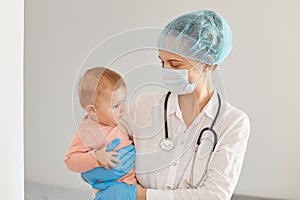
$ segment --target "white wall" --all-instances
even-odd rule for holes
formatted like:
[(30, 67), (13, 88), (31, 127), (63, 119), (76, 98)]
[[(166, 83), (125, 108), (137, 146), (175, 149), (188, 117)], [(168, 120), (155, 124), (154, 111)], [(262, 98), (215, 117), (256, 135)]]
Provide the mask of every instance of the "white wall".
[(24, 31), (24, 9), (23, 0), (0, 0), (0, 64), (1, 68), (0, 79), (1, 102), (0, 107), (1, 113), (0, 150), (1, 154), (0, 159), (0, 199), (10, 200), (23, 199), (24, 197), (24, 175), (23, 132), (23, 53)]
[[(112, 36), (126, 30), (141, 27), (162, 27), (173, 18), (183, 13), (205, 8), (209, 8), (215, 10), (224, 16), (232, 27), (234, 42), (233, 52), (220, 68), (225, 87), (227, 100), (237, 107), (245, 111), (250, 117), (252, 126), (251, 135), (242, 173), (235, 193), (258, 196), (294, 199), (300, 199), (299, 181), (300, 177), (299, 169), (300, 163), (298, 147), (300, 140), (298, 121), (300, 94), (298, 86), (300, 69), (299, 53), (300, 39), (299, 13), (300, 2), (296, 0), (278, 1), (280, 0), (226, 1), (181, 1), (177, 0), (153, 1), (101, 1), (93, 0), (87, 1), (27, 0), (25, 6), (25, 180), (73, 187), (88, 188), (82, 182), (78, 174), (69, 172), (64, 165), (64, 156), (76, 127), (73, 118), (73, 85), (82, 64), (93, 64), (98, 59), (99, 64), (107, 63), (106, 57), (118, 50), (119, 46), (115, 46), (99, 53), (97, 58), (90, 62), (84, 60), (95, 46)], [(141, 64), (144, 58), (140, 56), (128, 56), (124, 66), (133, 63)], [(156, 57), (151, 59), (147, 57), (145, 62), (157, 61)], [(123, 66), (122, 62), (118, 62), (118, 66)], [(75, 110), (75, 116), (80, 110)]]

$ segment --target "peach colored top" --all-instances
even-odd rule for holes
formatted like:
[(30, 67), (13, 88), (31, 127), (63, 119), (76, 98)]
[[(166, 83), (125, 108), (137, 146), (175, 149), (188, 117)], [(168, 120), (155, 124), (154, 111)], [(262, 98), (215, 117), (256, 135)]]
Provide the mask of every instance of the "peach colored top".
[[(65, 163), (68, 169), (74, 172), (79, 172), (79, 173), (88, 171), (96, 167), (100, 166), (97, 161), (94, 154), (93, 150), (101, 148), (108, 144), (113, 140), (117, 138), (121, 138), (121, 143), (114, 149), (119, 151), (119, 149), (132, 144), (132, 142), (129, 137), (129, 135), (121, 131), (118, 126), (113, 127), (100, 124), (93, 120), (89, 119), (85, 116), (80, 125), (80, 126), (74, 135), (73, 139), (68, 149), (65, 159)], [(116, 181), (123, 182), (127, 184), (131, 185), (136, 183), (135, 170), (133, 169)]]

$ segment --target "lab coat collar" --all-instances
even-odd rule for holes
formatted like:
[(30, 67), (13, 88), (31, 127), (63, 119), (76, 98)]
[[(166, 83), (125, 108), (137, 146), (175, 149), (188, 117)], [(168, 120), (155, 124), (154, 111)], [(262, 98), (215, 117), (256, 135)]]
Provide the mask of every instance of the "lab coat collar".
[(203, 109), (203, 110), (208, 117), (213, 120), (214, 119), (217, 112), (219, 103), (218, 101), (218, 97), (217, 95), (218, 93), (215, 89), (210, 99), (206, 105)]
[[(215, 89), (210, 99), (206, 105), (201, 112), (202, 113), (204, 112), (209, 118), (214, 119), (215, 116), (218, 108), (218, 101), (217, 92)], [(173, 114), (175, 113), (177, 117), (182, 118), (182, 114), (180, 109), (178, 101), (178, 97), (176, 94), (172, 93), (169, 98), (168, 109), (167, 113), (168, 115)]]

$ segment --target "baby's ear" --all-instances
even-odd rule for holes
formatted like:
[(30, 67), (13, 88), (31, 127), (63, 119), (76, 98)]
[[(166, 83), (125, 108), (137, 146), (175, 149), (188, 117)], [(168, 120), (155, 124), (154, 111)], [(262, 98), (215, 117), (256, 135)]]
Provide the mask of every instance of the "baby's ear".
[(87, 110), (85, 111), (89, 114), (95, 114), (96, 113), (95, 106), (93, 105), (88, 105), (85, 110)]

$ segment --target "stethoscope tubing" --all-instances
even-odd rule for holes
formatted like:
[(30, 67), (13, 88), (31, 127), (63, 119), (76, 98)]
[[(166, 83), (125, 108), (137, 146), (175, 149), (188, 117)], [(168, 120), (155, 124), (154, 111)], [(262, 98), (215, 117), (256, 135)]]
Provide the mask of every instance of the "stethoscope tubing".
[[(197, 188), (193, 185), (193, 177), (195, 160), (198, 149), (201, 143), (201, 139), (203, 135), (206, 131), (209, 131), (213, 133), (214, 138), (214, 142), (212, 151), (210, 153), (207, 164), (206, 165), (205, 171), (206, 172), (202, 173), (199, 184), (200, 184), (204, 177), (207, 171), (209, 161), (210, 161), (212, 154), (214, 151), (218, 141), (218, 137), (216, 131), (213, 129), (216, 122), (219, 116), (220, 111), (221, 107), (221, 99), (219, 93), (217, 93), (218, 101), (218, 109), (215, 116), (213, 121), (210, 127), (206, 127), (202, 129), (197, 140), (197, 146), (195, 147), (195, 151), (193, 157), (191, 170), (190, 177), (190, 183), (188, 183), (189, 186), (193, 188)], [(169, 91), (166, 96), (164, 104), (164, 112), (165, 132), (165, 136), (164, 140), (170, 140), (168, 135), (168, 131), (167, 112), (168, 100), (171, 93), (170, 91)]]
[[(217, 93), (218, 101), (218, 109), (213, 121), (210, 127), (206, 127), (202, 129), (199, 136), (197, 140), (197, 143), (198, 147), (201, 143), (201, 140), (204, 133), (204, 132), (209, 131), (213, 132), (214, 138), (213, 152), (217, 144), (218, 139), (217, 134), (213, 128), (218, 118), (220, 112), (221, 104), (221, 99), (219, 93)], [(171, 91), (169, 91), (166, 96), (164, 104), (164, 118), (165, 134), (165, 138), (166, 140), (169, 139), (168, 130), (167, 111), (168, 109), (168, 100), (171, 93)]]

